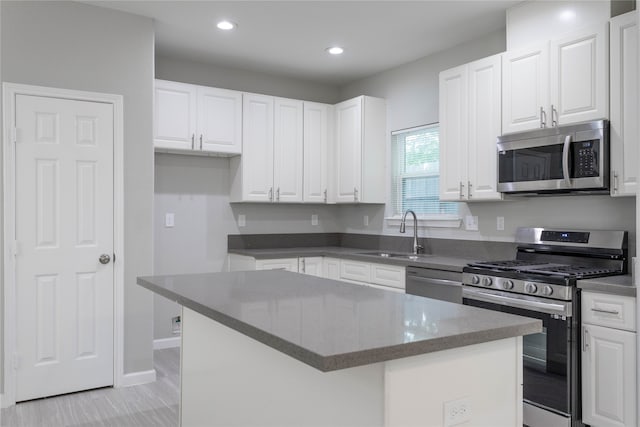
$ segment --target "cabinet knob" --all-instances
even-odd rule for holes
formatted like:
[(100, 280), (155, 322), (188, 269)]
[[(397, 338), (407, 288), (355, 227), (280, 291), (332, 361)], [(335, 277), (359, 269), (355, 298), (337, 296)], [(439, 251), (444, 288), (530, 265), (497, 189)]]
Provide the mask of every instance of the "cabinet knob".
[(546, 112), (545, 112), (543, 107), (541, 105), (540, 110), (540, 128), (545, 128), (546, 126)]
[(278, 187), (276, 191), (276, 201), (278, 201), (279, 203), (280, 199), (280, 188)]
[(551, 113), (552, 123), (552, 127), (556, 127), (558, 126), (558, 122), (557, 118), (558, 118), (557, 110), (552, 103), (551, 108)]
[(268, 193), (268, 197), (270, 202), (273, 201), (273, 187), (271, 187)]
[(195, 147), (195, 134), (192, 134), (191, 143), (192, 141), (191, 148), (193, 151)]
[(200, 145), (200, 149), (202, 152), (203, 144), (203, 135), (201, 134), (199, 139)]
[(358, 202), (358, 190), (355, 186), (354, 189), (354, 202)]
[(327, 203), (327, 189), (325, 189), (324, 192), (324, 202)]

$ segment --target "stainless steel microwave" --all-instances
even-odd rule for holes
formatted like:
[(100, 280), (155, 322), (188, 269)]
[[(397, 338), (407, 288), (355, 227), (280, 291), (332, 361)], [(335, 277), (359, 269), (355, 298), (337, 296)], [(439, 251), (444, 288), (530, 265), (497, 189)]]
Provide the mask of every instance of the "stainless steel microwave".
[(497, 150), (498, 162), (498, 191), (506, 193), (519, 194), (589, 193), (594, 194), (609, 192), (609, 123), (606, 119), (583, 123), (511, 134), (498, 137)]

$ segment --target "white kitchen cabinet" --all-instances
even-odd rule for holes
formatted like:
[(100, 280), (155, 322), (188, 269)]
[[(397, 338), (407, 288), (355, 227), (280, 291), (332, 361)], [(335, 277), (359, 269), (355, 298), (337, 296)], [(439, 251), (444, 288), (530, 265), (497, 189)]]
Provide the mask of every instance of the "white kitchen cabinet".
[(385, 203), (386, 178), (386, 106), (384, 100), (367, 96), (360, 96), (335, 105), (335, 168), (333, 172), (336, 181), (335, 188), (335, 199), (337, 203)]
[(371, 267), (369, 263), (344, 259), (340, 260), (340, 278), (350, 281), (369, 283), (371, 282)]
[(323, 257), (298, 257), (298, 272), (319, 277), (324, 277), (323, 262)]
[(502, 130), (504, 134), (545, 127), (550, 127), (609, 117), (609, 75), (608, 60), (609, 56), (608, 23), (588, 27), (555, 40), (542, 42), (529, 48), (503, 53), (503, 111)]
[(379, 285), (385, 288), (391, 288), (405, 290), (405, 267), (393, 265), (371, 263), (371, 282), (374, 287)]
[(323, 261), (323, 277), (330, 279), (339, 280), (340, 278), (340, 259), (325, 257)]
[(293, 272), (298, 272), (298, 258), (281, 258), (279, 259), (260, 259), (256, 260), (256, 270), (271, 270), (280, 269)]
[(231, 186), (231, 202), (302, 202), (303, 128), (302, 101), (274, 97), (256, 94), (243, 94), (243, 156), (230, 160)]
[(496, 55), (445, 71), (440, 74), (440, 201), (470, 201), (499, 200), (503, 197), (497, 190), (497, 164), (496, 139), (501, 133), (501, 55)]
[(304, 136), (303, 199), (305, 203), (327, 203), (331, 201), (331, 196), (329, 186), (330, 141), (333, 107), (331, 105), (304, 101), (303, 105), (304, 111)]
[(186, 153), (197, 154), (215, 153), (228, 156), (240, 154), (242, 150), (242, 93), (234, 91), (160, 80), (156, 80), (154, 94), (154, 147), (158, 149), (179, 150)]
[(583, 422), (594, 427), (627, 427), (636, 426), (636, 361), (635, 298), (589, 292), (584, 292), (582, 302), (582, 414)]
[(610, 22), (610, 153), (611, 175), (611, 196), (635, 196), (638, 178), (638, 111), (638, 87), (637, 83), (638, 61), (638, 35), (636, 11), (613, 17)]

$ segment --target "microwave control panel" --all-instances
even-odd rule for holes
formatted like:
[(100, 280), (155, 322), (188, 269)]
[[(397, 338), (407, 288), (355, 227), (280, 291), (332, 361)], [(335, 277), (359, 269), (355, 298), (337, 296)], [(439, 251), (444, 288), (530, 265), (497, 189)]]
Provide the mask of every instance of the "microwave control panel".
[(599, 140), (590, 140), (588, 141), (578, 141), (572, 143), (573, 163), (573, 169), (572, 178), (594, 177), (599, 176)]

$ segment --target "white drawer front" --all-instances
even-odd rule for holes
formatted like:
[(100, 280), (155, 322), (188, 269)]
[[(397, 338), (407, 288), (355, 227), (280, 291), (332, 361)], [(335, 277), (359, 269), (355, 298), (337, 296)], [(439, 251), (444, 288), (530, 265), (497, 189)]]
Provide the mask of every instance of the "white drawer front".
[(380, 264), (371, 264), (371, 283), (402, 289), (405, 289), (405, 268), (401, 266), (397, 266)]
[(283, 258), (281, 259), (274, 259), (256, 260), (256, 270), (268, 270), (281, 269), (294, 272), (298, 271), (298, 258)]
[(632, 331), (636, 331), (636, 319), (635, 298), (626, 296), (613, 295), (591, 292), (583, 292), (582, 297), (582, 322), (590, 324)]
[(370, 264), (356, 261), (346, 260), (341, 260), (340, 265), (340, 277), (344, 279), (348, 279), (363, 282), (371, 282), (370, 277)]

